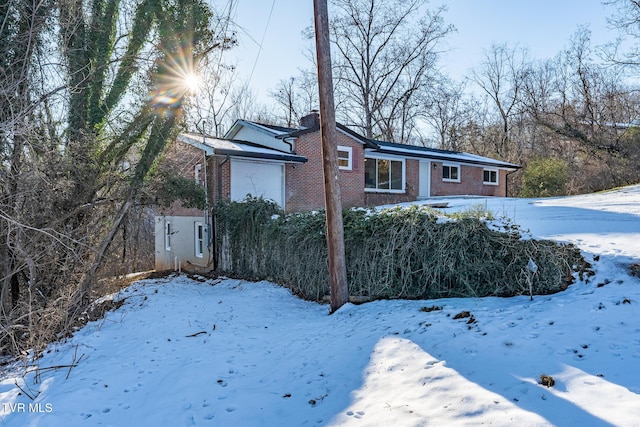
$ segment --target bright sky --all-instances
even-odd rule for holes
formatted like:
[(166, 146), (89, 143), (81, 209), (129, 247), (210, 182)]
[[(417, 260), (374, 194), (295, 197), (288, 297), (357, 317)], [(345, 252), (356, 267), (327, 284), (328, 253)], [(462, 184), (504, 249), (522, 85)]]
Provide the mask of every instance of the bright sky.
[[(431, 0), (431, 6), (446, 4), (448, 8), (444, 18), (458, 30), (447, 38), (451, 51), (443, 58), (442, 65), (451, 77), (461, 78), (474, 66), (478, 66), (483, 57), (483, 52), (494, 43), (507, 42), (528, 47), (533, 57), (542, 59), (553, 56), (568, 45), (569, 39), (580, 25), (588, 25), (593, 34), (592, 40), (595, 45), (616, 39), (616, 32), (608, 29), (606, 20), (614, 11), (612, 7), (603, 5), (601, 0)], [(279, 81), (298, 74), (298, 68), (310, 68), (310, 63), (302, 52), (312, 45), (312, 41), (304, 40), (301, 32), (307, 27), (313, 25), (313, 0), (235, 0), (236, 9), (235, 22), (242, 27), (240, 34), (240, 46), (231, 53), (238, 58), (238, 70), (242, 76), (251, 77), (251, 85), (260, 100), (264, 100)]]

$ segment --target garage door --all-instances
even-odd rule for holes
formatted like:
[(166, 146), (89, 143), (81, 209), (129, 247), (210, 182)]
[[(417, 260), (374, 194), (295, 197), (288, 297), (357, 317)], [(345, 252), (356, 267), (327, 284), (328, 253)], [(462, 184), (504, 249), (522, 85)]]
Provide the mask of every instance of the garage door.
[(263, 198), (272, 200), (282, 207), (284, 207), (284, 164), (255, 162), (231, 159), (231, 199), (237, 201), (244, 200), (248, 194), (257, 197), (262, 196)]

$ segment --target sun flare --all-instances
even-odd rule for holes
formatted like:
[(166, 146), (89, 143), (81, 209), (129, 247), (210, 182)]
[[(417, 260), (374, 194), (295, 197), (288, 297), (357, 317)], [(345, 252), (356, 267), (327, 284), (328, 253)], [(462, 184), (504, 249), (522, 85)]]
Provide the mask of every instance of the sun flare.
[(201, 79), (199, 75), (194, 72), (189, 72), (183, 76), (183, 83), (189, 94), (194, 94), (198, 92), (201, 84)]
[(197, 95), (201, 88), (202, 84), (201, 76), (196, 71), (196, 67), (189, 49), (180, 49), (178, 53), (168, 54), (160, 64), (156, 82), (149, 96), (150, 101), (154, 108), (179, 108), (185, 96)]

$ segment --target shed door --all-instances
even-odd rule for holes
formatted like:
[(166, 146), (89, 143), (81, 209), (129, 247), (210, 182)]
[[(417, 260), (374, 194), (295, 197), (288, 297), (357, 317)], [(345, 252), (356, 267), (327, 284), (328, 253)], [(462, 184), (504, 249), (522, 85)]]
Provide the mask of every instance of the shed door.
[(273, 200), (280, 206), (284, 208), (284, 165), (275, 163), (265, 163), (231, 159), (231, 178), (230, 189), (231, 199), (237, 201), (243, 200), (249, 194), (255, 197), (263, 196), (263, 198)]
[(430, 197), (430, 184), (431, 166), (431, 162), (427, 161), (419, 161), (419, 198), (426, 198)]

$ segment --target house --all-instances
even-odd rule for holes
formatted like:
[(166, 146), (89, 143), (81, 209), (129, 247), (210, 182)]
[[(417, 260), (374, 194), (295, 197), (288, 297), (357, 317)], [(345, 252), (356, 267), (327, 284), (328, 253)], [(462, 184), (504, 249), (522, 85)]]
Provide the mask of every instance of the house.
[[(247, 195), (260, 196), (274, 201), (288, 212), (308, 211), (324, 208), (323, 175), (319, 117), (316, 112), (302, 118), (299, 129), (267, 125), (243, 120), (237, 120), (222, 139), (193, 134), (181, 134), (170, 149), (182, 159), (182, 173), (191, 176), (205, 188), (209, 205), (220, 199), (243, 200)], [(519, 169), (518, 165), (467, 153), (432, 149), (369, 139), (337, 123), (337, 143), (342, 203), (344, 208), (407, 202), (439, 196), (464, 195), (507, 196), (507, 175)], [(179, 268), (207, 271), (214, 268), (211, 219), (208, 208), (203, 211), (175, 207), (160, 211), (156, 218), (156, 270)]]
[[(168, 148), (165, 158), (173, 159), (170, 167), (178, 167), (181, 175), (191, 177), (204, 188), (207, 200), (207, 208), (203, 210), (182, 207), (177, 204), (168, 208), (159, 208), (155, 217), (155, 270), (182, 269), (200, 272), (210, 271), (215, 263), (212, 246), (213, 236), (212, 220), (209, 207), (219, 199), (243, 200), (248, 194), (273, 200), (281, 206), (285, 206), (285, 176), (287, 166), (304, 164), (307, 159), (292, 152), (291, 148), (284, 142), (271, 137), (271, 141), (253, 142), (206, 137), (200, 135), (184, 133), (179, 135), (177, 141)], [(247, 123), (248, 128), (261, 126)], [(256, 134), (255, 139), (260, 141), (260, 135)], [(281, 150), (283, 144), (287, 149)]]

